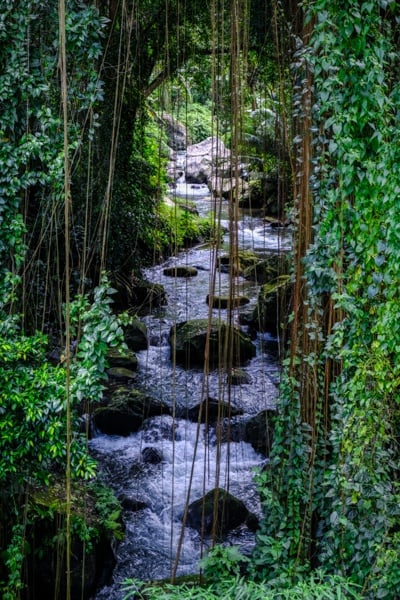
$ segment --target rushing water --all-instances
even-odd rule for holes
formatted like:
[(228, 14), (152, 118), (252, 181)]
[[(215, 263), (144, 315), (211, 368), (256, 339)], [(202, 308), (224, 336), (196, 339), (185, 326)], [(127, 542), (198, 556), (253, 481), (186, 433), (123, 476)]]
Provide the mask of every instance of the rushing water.
[[(234, 407), (241, 409), (244, 415), (231, 420), (232, 431), (252, 415), (274, 406), (278, 373), (276, 358), (276, 340), (260, 333), (254, 341), (257, 351), (256, 355), (245, 367), (250, 383), (228, 387), (225, 375), (217, 370), (205, 375), (201, 369), (186, 370), (171, 363), (168, 335), (173, 323), (195, 318), (206, 318), (211, 313), (205, 298), (213, 285), (217, 296), (226, 294), (229, 288), (229, 274), (219, 273), (213, 278), (215, 259), (207, 245), (187, 251), (161, 265), (147, 270), (145, 275), (148, 280), (164, 285), (169, 305), (158, 309), (144, 319), (148, 329), (150, 344), (148, 350), (138, 352), (138, 375), (135, 385), (167, 403), (173, 408), (175, 417), (163, 416), (147, 420), (140, 431), (126, 437), (99, 435), (90, 441), (91, 450), (99, 461), (105, 480), (119, 493), (143, 503), (143, 508), (135, 512), (125, 511), (124, 516), (126, 536), (117, 549), (117, 561), (112, 585), (102, 589), (96, 596), (97, 600), (120, 600), (123, 596), (120, 585), (125, 578), (156, 579), (168, 577), (174, 564), (181, 535), (182, 516), (186, 502), (197, 499), (215, 487), (229, 488), (229, 492), (242, 500), (250, 511), (261, 514), (256, 487), (253, 481), (254, 468), (262, 466), (266, 459), (255, 452), (251, 445), (242, 441), (218, 442), (214, 428), (195, 424), (182, 418), (186, 409), (196, 405), (204, 396), (204, 390), (212, 397), (230, 401)], [(260, 219), (247, 216), (239, 223), (238, 240), (241, 248), (252, 250), (260, 255), (289, 245), (288, 233), (270, 228)], [(198, 532), (188, 527), (184, 530), (177, 574), (197, 573), (199, 558), (210, 543), (209, 539), (201, 540)], [(212, 208), (212, 200), (204, 187), (193, 187), (179, 181), (174, 193), (187, 197), (195, 202), (199, 213), (206, 216)], [(243, 552), (250, 552), (254, 544), (254, 534), (244, 525), (229, 533), (227, 543), (239, 544)], [(163, 275), (163, 269), (175, 264), (198, 267), (197, 277), (176, 279)], [(251, 298), (250, 304), (240, 310), (249, 311), (257, 299), (257, 286), (239, 277), (235, 282), (236, 291)], [(146, 464), (142, 458), (142, 450), (149, 446), (157, 451), (161, 459), (158, 464)], [(226, 204), (221, 210), (222, 226), (227, 222)], [(211, 314), (223, 316), (227, 311), (215, 311)], [(234, 319), (239, 320), (239, 310)]]

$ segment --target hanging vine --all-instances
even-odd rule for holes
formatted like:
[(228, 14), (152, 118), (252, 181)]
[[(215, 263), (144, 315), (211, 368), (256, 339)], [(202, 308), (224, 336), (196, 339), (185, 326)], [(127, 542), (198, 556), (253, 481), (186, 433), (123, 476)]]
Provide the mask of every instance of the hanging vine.
[[(313, 25), (307, 54), (297, 53), (297, 66), (305, 55), (307, 67), (312, 74), (315, 95), (299, 118), (303, 127), (298, 139), (301, 145), (300, 180), (305, 182), (299, 197), (303, 203), (311, 193), (306, 187), (311, 183), (314, 213), (312, 238), (310, 216), (302, 222), (303, 208), (299, 203), (295, 289), (306, 291), (295, 295), (294, 336), (281, 394), (280, 410), (270, 470), (261, 476), (266, 518), (260, 536), (256, 562), (264, 575), (282, 583), (301, 577), (316, 561), (328, 571), (348, 576), (362, 587), (365, 598), (396, 597), (399, 581), (393, 558), (398, 552), (399, 505), (396, 432), (398, 427), (398, 320), (399, 316), (397, 239), (398, 217), (394, 213), (399, 187), (398, 154), (398, 84), (394, 76), (399, 66), (394, 51), (398, 33), (395, 16), (399, 10), (394, 2), (326, 2), (322, 0), (309, 3), (304, 30)], [(314, 131), (312, 176), (302, 180), (312, 159), (308, 137)], [(302, 97), (306, 100), (311, 88), (309, 78), (302, 78)]]

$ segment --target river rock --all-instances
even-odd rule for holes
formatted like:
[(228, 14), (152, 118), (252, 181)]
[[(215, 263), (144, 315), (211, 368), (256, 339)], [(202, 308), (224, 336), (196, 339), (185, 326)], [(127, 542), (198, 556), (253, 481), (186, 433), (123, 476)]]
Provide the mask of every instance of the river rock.
[(186, 171), (186, 182), (191, 183), (206, 183), (211, 180), (212, 175), (218, 168), (218, 164), (224, 164), (230, 155), (230, 151), (218, 137), (210, 137), (201, 142), (187, 147), (185, 167)]
[(235, 368), (233, 369), (232, 369), (228, 377), (229, 378), (232, 385), (238, 385), (249, 384), (251, 383), (251, 379), (249, 374), (244, 370), (239, 368)]
[[(233, 299), (228, 296), (213, 296), (211, 302), (212, 308), (217, 309), (227, 309), (228, 307), (232, 308), (245, 305), (251, 302), (247, 296), (235, 296)], [(209, 306), (210, 304), (210, 298), (207, 294), (206, 301)]]
[(146, 503), (139, 500), (137, 498), (131, 497), (125, 494), (121, 494), (118, 498), (122, 508), (127, 511), (133, 512), (137, 512), (147, 507)]
[[(186, 525), (206, 535), (212, 534), (214, 520), (216, 533), (219, 537), (245, 523), (249, 518), (250, 513), (242, 501), (221, 488), (216, 488), (197, 500), (189, 504)], [(249, 521), (254, 524), (254, 519)]]
[(216, 426), (217, 439), (221, 441), (221, 443), (238, 442), (242, 442), (246, 441), (246, 425), (244, 417), (238, 416), (231, 419), (224, 419), (218, 422)]
[(163, 273), (164, 275), (174, 277), (178, 277), (187, 278), (197, 276), (198, 272), (196, 268), (191, 266), (183, 265), (176, 265), (176, 266), (164, 268)]
[(147, 464), (157, 464), (161, 463), (163, 459), (162, 454), (160, 450), (154, 447), (148, 447), (142, 448), (141, 455), (142, 461)]
[(131, 350), (127, 349), (115, 348), (110, 348), (107, 353), (107, 361), (111, 369), (112, 368), (122, 368), (127, 369), (134, 372), (137, 368), (137, 358), (135, 353)]
[(283, 252), (279, 253), (272, 253), (261, 260), (257, 260), (251, 264), (248, 264), (243, 270), (243, 277), (249, 280), (255, 281), (260, 284), (268, 283), (276, 279), (282, 275), (288, 275), (290, 267), (290, 258), (288, 254)]
[(221, 420), (225, 418), (229, 418), (243, 414), (243, 411), (231, 405), (230, 403), (208, 397), (207, 399), (197, 404), (188, 410), (185, 416), (190, 420), (194, 422), (198, 422), (200, 414), (200, 422), (211, 424)]
[(270, 333), (278, 337), (287, 324), (288, 317), (290, 309), (290, 305), (292, 290), (292, 284), (288, 275), (282, 275), (272, 282), (264, 284), (261, 288), (256, 306), (251, 317), (251, 324), (256, 330)]
[(147, 349), (148, 345), (148, 338), (146, 325), (138, 319), (133, 319), (130, 323), (124, 326), (124, 339), (129, 349), (133, 351), (138, 351)]
[(209, 363), (211, 368), (222, 367), (225, 361), (221, 351), (227, 345), (232, 351), (232, 360), (235, 367), (254, 357), (256, 351), (251, 339), (237, 327), (229, 325), (221, 320), (215, 318), (210, 321), (206, 319), (198, 319), (187, 321), (177, 324), (171, 328), (169, 339), (172, 352), (175, 352), (176, 360), (186, 368), (193, 366), (203, 366), (205, 354), (207, 334), (209, 328)]
[(111, 435), (117, 435), (126, 436), (139, 429), (146, 418), (170, 413), (169, 407), (165, 403), (150, 397), (143, 393), (133, 389), (125, 388), (122, 386), (113, 391), (111, 397), (106, 405), (95, 409), (93, 417), (95, 427), (104, 433)]
[(263, 209), (265, 213), (274, 216), (280, 216), (283, 210), (283, 202), (279, 198), (279, 180), (278, 175), (273, 173), (265, 176), (261, 174), (258, 174), (257, 179), (249, 181), (249, 185), (243, 191), (239, 199), (239, 207), (247, 209)]
[(248, 197), (249, 183), (242, 179), (238, 179), (230, 177), (228, 178), (224, 178), (217, 176), (213, 176), (209, 184), (209, 187), (211, 192), (214, 197), (230, 200), (239, 200), (239, 204), (243, 201), (242, 199)]
[[(31, 598), (53, 598), (58, 585), (57, 598), (66, 598), (66, 577), (60, 577), (60, 573), (66, 573), (65, 549), (60, 531), (60, 523), (65, 523), (65, 489), (61, 483), (59, 492), (56, 486), (40, 491), (31, 492), (30, 503), (37, 506), (36, 518), (28, 522), (25, 533), (27, 543), (33, 548), (40, 548), (41, 552), (27, 552), (24, 564), (28, 594)], [(71, 542), (71, 598), (87, 600), (92, 597), (96, 590), (110, 582), (116, 562), (112, 546), (112, 532), (108, 528), (104, 517), (98, 510), (99, 499), (95, 499), (89, 491), (73, 487), (72, 491), (74, 499), (71, 518), (72, 525)], [(78, 537), (84, 523), (91, 538), (86, 543)], [(118, 504), (112, 507), (118, 512)], [(117, 524), (117, 519), (113, 524)]]
[(116, 312), (132, 310), (139, 314), (147, 314), (155, 307), (163, 306), (167, 304), (167, 299), (165, 291), (162, 285), (152, 283), (135, 276), (127, 277), (119, 274), (113, 277), (112, 284), (116, 291), (113, 297), (113, 307)]
[(121, 383), (127, 383), (133, 381), (136, 377), (136, 373), (129, 369), (121, 367), (111, 367), (106, 370), (108, 377)]
[(259, 259), (257, 255), (251, 251), (246, 250), (242, 250), (238, 252), (236, 256), (232, 256), (228, 254), (224, 254), (219, 257), (217, 261), (218, 268), (223, 272), (231, 272), (231, 261), (234, 260), (234, 268), (233, 270), (235, 275), (242, 275), (246, 269), (253, 267), (253, 268), (259, 263)]
[(252, 417), (246, 424), (245, 434), (246, 436), (245, 441), (251, 444), (256, 451), (268, 457), (271, 449), (273, 438), (273, 422), (276, 415), (276, 411), (267, 409)]
[(132, 293), (132, 304), (140, 314), (148, 314), (153, 309), (167, 304), (167, 300), (165, 291), (162, 285), (148, 282), (144, 280), (136, 280), (136, 283), (133, 288)]

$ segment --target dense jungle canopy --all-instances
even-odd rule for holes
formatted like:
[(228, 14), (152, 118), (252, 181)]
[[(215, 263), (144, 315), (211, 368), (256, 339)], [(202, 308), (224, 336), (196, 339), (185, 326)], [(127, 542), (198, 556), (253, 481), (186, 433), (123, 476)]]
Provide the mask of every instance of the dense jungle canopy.
[[(107, 396), (111, 352), (126, 353), (126, 334), (146, 297), (154, 303), (161, 291), (146, 282), (143, 270), (203, 241), (220, 253), (221, 227), (217, 203), (224, 198), (229, 204), (230, 275), (233, 283), (243, 257), (237, 247), (237, 222), (242, 210), (256, 209), (266, 222), (290, 228), (292, 235), (285, 291), (276, 304), (281, 371), (276, 411), (265, 418), (264, 431), (274, 428), (267, 462), (256, 476), (262, 509), (252, 556), (243, 556), (232, 547), (220, 547), (213, 528), (213, 548), (203, 565), (204, 576), (176, 586), (176, 564), (171, 566), (171, 585), (150, 586), (137, 581), (133, 571), (120, 598), (400, 598), (400, 211), (400, 8), (396, 0), (102, 0), (87, 2), (79, 0), (0, 0), (0, 593), (4, 600), (46, 598), (89, 598), (106, 582), (96, 562), (124, 536), (121, 502), (102, 481), (88, 445), (91, 417)], [(180, 176), (167, 170), (172, 153), (209, 138), (228, 149), (230, 187), (226, 190), (217, 175), (212, 187), (215, 209), (210, 219), (199, 218), (188, 208), (165, 199)], [(183, 146), (171, 148), (171, 130), (184, 136)], [(235, 367), (232, 350), (221, 367), (225, 374)], [(237, 291), (232, 282), (227, 303), (233, 313)], [(210, 356), (206, 345), (204, 370), (208, 372)], [(226, 153), (216, 169), (226, 168)], [(239, 195), (246, 182), (247, 197)]]

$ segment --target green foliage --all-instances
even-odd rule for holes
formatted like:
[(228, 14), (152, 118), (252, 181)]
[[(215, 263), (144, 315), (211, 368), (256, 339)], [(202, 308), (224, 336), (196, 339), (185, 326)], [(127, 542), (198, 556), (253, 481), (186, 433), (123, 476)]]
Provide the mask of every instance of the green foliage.
[(122, 511), (121, 506), (111, 489), (98, 482), (95, 482), (91, 484), (90, 493), (94, 496), (96, 512), (96, 521), (98, 521), (101, 527), (108, 533), (109, 537), (119, 540), (123, 539), (124, 534), (122, 524), (121, 515)]
[(26, 554), (26, 546), (25, 533), (23, 525), (17, 524), (12, 528), (12, 533), (11, 540), (5, 552), (2, 552), (2, 558), (7, 569), (8, 573), (8, 585), (5, 587), (2, 586), (2, 582), (0, 580), (0, 590), (2, 593), (3, 600), (15, 600), (23, 589), (24, 585), (21, 579), (21, 574), (23, 562)]
[[(398, 116), (394, 103), (399, 91), (396, 86), (390, 89), (385, 71), (392, 69), (392, 33), (382, 20), (378, 4), (369, 2), (354, 2), (345, 8), (318, 1), (313, 8), (318, 14), (313, 43), (315, 51), (315, 73), (319, 82), (319, 111), (328, 139), (321, 140), (324, 156), (322, 184), (317, 195), (322, 210), (318, 215), (320, 223), (316, 245), (308, 259), (308, 270), (312, 284), (319, 268), (328, 273), (337, 306), (346, 315), (327, 342), (327, 355), (342, 361), (342, 374), (335, 381), (332, 390), (331, 464), (324, 477), (325, 500), (321, 504), (321, 561), (327, 568), (347, 574), (364, 586), (365, 597), (394, 597), (396, 581), (390, 559), (384, 567), (382, 557), (397, 545), (395, 533), (400, 523), (398, 476), (398, 450), (394, 435), (396, 408), (399, 385), (398, 322), (400, 315), (398, 244), (397, 233), (399, 226), (397, 206), (400, 181), (399, 160)], [(374, 580), (377, 562), (386, 574)]]
[(104, 274), (99, 285), (94, 290), (92, 304), (87, 296), (78, 296), (71, 305), (71, 319), (72, 325), (71, 334), (80, 335), (71, 369), (71, 395), (74, 403), (100, 401), (104, 387), (102, 382), (107, 377), (105, 371), (107, 364), (106, 358), (109, 347), (123, 346), (123, 332), (119, 319), (111, 310), (112, 300), (111, 296), (116, 291), (110, 287), (107, 278)]
[[(0, 504), (14, 525), (6, 555), (6, 565), (9, 571), (4, 593), (9, 594), (18, 589), (22, 563), (13, 547), (24, 542), (26, 533), (17, 536), (19, 518), (18, 496), (29, 488), (54, 485), (65, 471), (66, 449), (66, 420), (67, 382), (64, 356), (58, 366), (52, 366), (46, 359), (46, 338), (42, 335), (25, 337), (18, 328), (16, 319), (8, 319), (0, 325), (0, 481), (2, 491)], [(84, 401), (88, 403), (101, 399), (105, 375), (107, 350), (122, 342), (123, 334), (117, 317), (112, 314), (110, 306), (112, 292), (104, 276), (100, 285), (94, 290), (92, 303), (84, 296), (78, 297), (71, 307), (72, 322), (78, 337), (77, 348), (70, 366), (69, 391), (68, 397), (72, 407), (73, 437), (71, 447), (71, 473), (74, 481), (92, 479), (96, 471), (96, 464), (88, 454), (85, 436), (79, 434), (79, 409)], [(118, 538), (122, 535), (119, 504), (97, 486), (96, 506), (101, 518), (95, 522), (86, 521), (82, 504), (86, 488), (80, 488), (81, 496), (74, 496), (74, 517), (72, 521), (72, 533), (85, 542), (88, 548), (98, 536), (101, 528)], [(39, 502), (39, 495), (25, 513), (25, 519), (33, 523), (36, 518), (52, 518), (57, 513), (65, 513), (65, 492), (51, 495), (49, 488), (44, 500)], [(60, 536), (65, 535), (60, 528)]]
[(208, 106), (196, 103), (188, 103), (185, 109), (184, 116), (185, 116), (184, 121), (187, 128), (188, 137), (191, 143), (194, 144), (198, 143), (207, 138), (215, 134), (216, 127), (213, 121), (211, 110)]
[[(398, 105), (399, 89), (393, 78), (398, 66), (394, 51), (397, 32), (393, 22), (384, 19), (379, 3), (354, 0), (348, 2), (317, 0), (309, 3), (309, 17), (316, 19), (309, 49), (303, 50), (306, 64), (313, 69), (316, 100), (313, 110), (316, 154), (314, 175), (315, 239), (304, 260), (308, 293), (309, 320), (306, 324), (309, 339), (316, 342), (308, 356), (298, 356), (298, 382), (284, 376), (270, 468), (262, 473), (259, 480), (264, 508), (264, 515), (255, 556), (256, 573), (284, 587), (303, 579), (315, 560), (329, 573), (344, 575), (359, 585), (365, 598), (397, 598), (398, 580), (393, 558), (398, 551), (399, 507), (399, 448), (396, 436), (399, 407), (399, 334), (400, 302), (398, 281), (400, 276), (398, 194), (400, 190)], [(301, 418), (306, 387), (311, 376), (314, 393), (313, 430), (304, 426)], [(337, 321), (332, 329), (326, 331), (327, 297), (335, 302), (333, 314)], [(327, 390), (330, 368), (334, 374), (331, 389)], [(388, 11), (395, 10), (394, 3), (386, 3)]]
[[(50, 464), (57, 461), (62, 463), (65, 453), (65, 425), (63, 421), (65, 405), (65, 373), (63, 367), (53, 367), (46, 362), (44, 341), (41, 335), (28, 338), (20, 335), (19, 330), (7, 327), (7, 337), (0, 336), (0, 411), (1, 415), (0, 460), (0, 479), (3, 485), (10, 485), (11, 478), (21, 484), (28, 477), (35, 477), (42, 482), (48, 482)], [(14, 332), (14, 340), (10, 335)]]
[[(0, 293), (2, 299), (12, 294), (15, 281), (10, 281), (9, 273), (19, 274), (27, 249), (30, 260), (27, 264), (25, 274), (30, 284), (26, 289), (27, 311), (33, 322), (40, 317), (38, 306), (44, 306), (46, 295), (43, 275), (50, 255), (62, 258), (64, 251), (64, 240), (53, 232), (62, 230), (63, 214), (63, 146), (64, 142), (60, 106), (58, 59), (58, 6), (53, 2), (39, 2), (35, 0), (22, 0), (17, 7), (6, 1), (0, 16), (0, 103), (2, 107), (0, 115), (0, 162), (2, 166), (0, 176)], [(67, 5), (67, 21), (66, 25), (69, 108), (69, 149), (72, 166), (76, 169), (76, 159), (80, 156), (83, 143), (93, 136), (95, 119), (87, 120), (87, 112), (103, 95), (97, 72), (97, 62), (101, 52), (100, 37), (104, 24), (93, 6), (89, 6), (78, 0), (68, 0)], [(50, 270), (46, 276), (55, 287), (59, 286), (59, 276)]]
[(200, 568), (204, 569), (204, 574), (208, 582), (217, 582), (227, 576), (235, 577), (239, 576), (244, 567), (249, 561), (248, 557), (241, 554), (238, 547), (229, 545), (228, 546), (216, 545), (210, 550), (200, 563)]
[(183, 598), (197, 600), (215, 600), (219, 599), (228, 600), (361, 600), (362, 596), (358, 592), (357, 586), (338, 576), (326, 577), (321, 571), (304, 581), (285, 589), (279, 587), (274, 588), (264, 583), (256, 583), (246, 578), (238, 577), (230, 577), (226, 575), (217, 582), (199, 584), (195, 582), (191, 583), (171, 584), (162, 582), (158, 585), (150, 585), (135, 579), (126, 580), (123, 585), (124, 600), (132, 598), (143, 600), (177, 600)]
[(120, 153), (124, 149), (129, 159), (124, 158), (123, 176), (116, 175), (114, 183), (113, 196), (118, 200), (118, 206), (112, 212), (110, 216), (110, 230), (107, 262), (109, 270), (125, 273), (132, 271), (136, 272), (142, 267), (150, 264), (154, 257), (155, 232), (157, 228), (158, 208), (166, 188), (166, 170), (167, 154), (165, 138), (155, 120), (150, 114), (143, 110), (141, 118), (137, 120), (133, 137), (120, 143)]
[(158, 216), (157, 227), (153, 232), (153, 239), (154, 249), (158, 257), (167, 256), (173, 254), (186, 247), (205, 240), (212, 238), (214, 234), (214, 226), (211, 220), (200, 218), (184, 208), (180, 208), (177, 204), (162, 203), (159, 207)]
[[(63, 364), (52, 366), (46, 359), (46, 338), (40, 334), (28, 337), (23, 335), (11, 319), (2, 323), (0, 330), (0, 412), (1, 416), (0, 461), (0, 480), (5, 485), (10, 483), (10, 478), (21, 484), (26, 480), (48, 483), (52, 472), (57, 465), (62, 466), (65, 458), (65, 425), (66, 373)], [(123, 333), (116, 316), (111, 313), (108, 282), (104, 277), (102, 283), (95, 291), (92, 305), (85, 297), (78, 298), (72, 306), (72, 315), (78, 325), (79, 315), (81, 333), (71, 371), (70, 398), (76, 408), (83, 400), (90, 401), (100, 400), (103, 388), (101, 382), (105, 375), (107, 349), (122, 342)], [(72, 464), (75, 477), (91, 477), (94, 473), (94, 465), (87, 455), (85, 446), (77, 435), (73, 441)]]
[(252, 558), (251, 571), (255, 579), (266, 579), (270, 584), (285, 588), (301, 581), (310, 568), (309, 562), (304, 556), (304, 548), (308, 542), (302, 536), (302, 522), (306, 508), (310, 500), (308, 483), (309, 479), (310, 428), (300, 420), (300, 393), (299, 384), (286, 377), (282, 382), (279, 403), (279, 415), (274, 422), (274, 440), (269, 465), (256, 475), (264, 515), (257, 533), (257, 544)]

